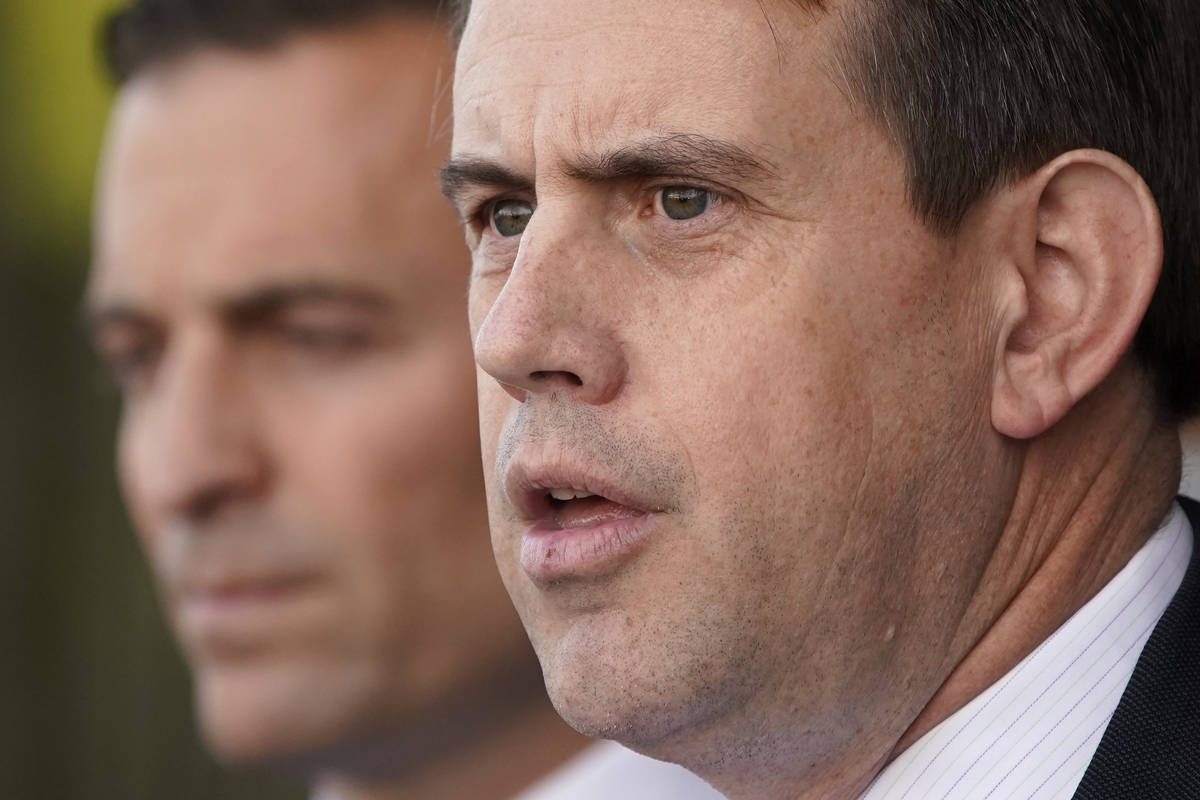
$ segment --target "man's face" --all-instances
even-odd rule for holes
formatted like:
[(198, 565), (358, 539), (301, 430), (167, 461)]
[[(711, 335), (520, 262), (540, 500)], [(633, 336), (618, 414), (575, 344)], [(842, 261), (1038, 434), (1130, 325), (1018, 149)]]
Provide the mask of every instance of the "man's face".
[(521, 658), (525, 644), (492, 566), (479, 474), (472, 364), (462, 309), (467, 257), (453, 214), (437, 194), (436, 168), (445, 155), (433, 117), (438, 74), (449, 75), (444, 31), (420, 23), (372, 22), (345, 32), (297, 38), (279, 50), (260, 56), (207, 51), (139, 78), (123, 90), (115, 110), (99, 196), (96, 269), (89, 297), (98, 348), (115, 370), (126, 400), (119, 435), (119, 468), (124, 491), (172, 621), (194, 673), (203, 727), (216, 751), (231, 760), (288, 759), (332, 750), (350, 757), (359, 742), (438, 720)]
[[(470, 315), (479, 367), (483, 451), (494, 546), (504, 579), (540, 656), (551, 696), (569, 723), (699, 767), (726, 734), (755, 748), (803, 746), (796, 769), (831, 758), (849, 745), (892, 742), (937, 687), (929, 665), (954, 665), (964, 646), (956, 637), (999, 527), (973, 497), (1006, 490), (1011, 480), (982, 466), (1001, 459), (986, 415), (993, 347), (977, 346), (996, 323), (968, 241), (938, 238), (912, 216), (898, 151), (849, 102), (835, 59), (841, 16), (781, 3), (717, 0), (689, 3), (476, 0), (459, 54), (453, 154), (444, 182), (466, 217), (473, 251)], [(772, 738), (786, 726), (791, 745)]]

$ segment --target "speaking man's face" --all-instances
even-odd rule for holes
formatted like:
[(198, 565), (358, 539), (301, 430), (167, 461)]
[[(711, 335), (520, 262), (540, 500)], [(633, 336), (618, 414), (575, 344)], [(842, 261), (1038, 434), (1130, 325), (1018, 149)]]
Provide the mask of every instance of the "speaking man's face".
[(473, 254), (470, 313), (479, 373), (483, 451), (494, 546), (503, 576), (540, 656), (552, 699), (575, 726), (702, 766), (683, 750), (737, 728), (740, 739), (768, 749), (778, 719), (798, 720), (812, 759), (844, 751), (847, 739), (893, 741), (937, 686), (913, 685), (914, 665), (958, 657), (957, 636), (997, 526), (971, 511), (982, 464), (1003, 460), (986, 421), (992, 348), (975, 346), (994, 323), (969, 253), (928, 231), (908, 208), (902, 158), (850, 100), (835, 59), (843, 22), (838, 8), (816, 13), (793, 3), (715, 0), (687, 3), (476, 0), (459, 54), (452, 158), (442, 178), (464, 217)]
[(374, 22), (338, 33), (301, 37), (266, 55), (231, 54), (210, 50), (141, 76), (123, 90), (114, 113), (98, 204), (96, 268), (89, 297), (98, 349), (113, 367), (125, 396), (118, 460), (123, 488), (176, 633), (194, 671), (201, 722), (215, 750), (231, 760), (281, 759), (354, 753), (358, 741), (452, 716), (454, 707), (520, 658), (525, 642), (492, 564), (479, 476), (474, 378), (463, 308), (468, 263), (459, 227), (437, 190), (436, 169), (445, 156), (434, 117), (438, 77), (450, 74), (444, 31), (418, 23)]

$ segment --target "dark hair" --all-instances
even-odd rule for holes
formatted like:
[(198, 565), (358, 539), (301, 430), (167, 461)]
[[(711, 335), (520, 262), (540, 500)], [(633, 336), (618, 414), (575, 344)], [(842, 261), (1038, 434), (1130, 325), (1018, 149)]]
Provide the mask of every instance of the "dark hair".
[(444, 0), (136, 0), (107, 17), (101, 29), (101, 51), (107, 67), (119, 85), (146, 69), (178, 58), (198, 48), (214, 46), (245, 50), (265, 50), (275, 46), (288, 36), (301, 31), (333, 29), (354, 23), (375, 15), (388, 13), (442, 19)]
[(958, 0), (874, 0), (848, 18), (846, 62), (855, 88), (907, 156), (911, 203), (933, 229), (952, 234), (972, 205), (997, 185), (1025, 176), (1064, 151), (1085, 147), (1106, 150), (1126, 160), (1146, 180), (1160, 208), (1165, 246), (1162, 276), (1134, 343), (1134, 352), (1153, 377), (1161, 410), (1174, 422), (1191, 415), (1200, 408), (1200, 100), (1200, 15), (1190, 0), (991, 0), (969, 3)]
[[(860, 0), (846, 13), (846, 41), (841, 56), (855, 92), (906, 154), (911, 204), (933, 230), (952, 235), (971, 206), (999, 184), (1022, 178), (1063, 152), (1085, 147), (1107, 150), (1129, 162), (1147, 182), (1161, 210), (1165, 251), (1161, 280), (1134, 342), (1134, 352), (1153, 378), (1161, 409), (1173, 423), (1200, 410), (1200, 13), (1188, 0)], [(454, 30), (459, 36), (471, 0), (454, 0)], [(822, 5), (814, 0), (792, 0), (808, 7)]]

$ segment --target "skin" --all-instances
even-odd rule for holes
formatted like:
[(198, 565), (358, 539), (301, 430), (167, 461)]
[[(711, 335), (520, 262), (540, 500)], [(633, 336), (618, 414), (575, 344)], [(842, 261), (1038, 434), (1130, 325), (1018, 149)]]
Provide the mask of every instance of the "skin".
[[(1147, 383), (1122, 356), (1157, 278), (1157, 210), (1136, 173), (1105, 153), (1080, 153), (988, 198), (953, 238), (935, 235), (909, 209), (903, 156), (850, 98), (836, 65), (842, 17), (775, 3), (707, 1), (679, 7), (616, 2), (485, 0), (473, 3), (455, 74), (455, 135), (444, 187), (462, 212), (473, 257), (469, 311), (480, 380), (481, 431), (493, 542), (501, 572), (538, 653), (553, 703), (574, 727), (686, 765), (734, 798), (855, 797), (888, 759), (1006, 671), (1117, 572), (1165, 512), (1179, 467), (1174, 434), (1154, 421)], [(646, 541), (592, 571), (546, 581), (521, 565), (525, 518), (505, 484), (512, 470), (528, 463), (579, 473), (636, 497), (653, 524)], [(664, 187), (709, 189), (708, 210), (682, 222), (665, 214)], [(1128, 279), (1085, 245), (1115, 226), (1127, 236), (1112, 247), (1136, 261)], [(516, 236), (493, 219), (513, 203), (537, 210)]]
[(87, 303), (97, 349), (112, 367), (125, 397), (117, 450), (122, 487), (174, 630), (193, 670), (200, 723), (210, 747), (226, 762), (281, 767), (313, 779), (326, 797), (499, 796), (515, 791), (582, 743), (556, 720), (541, 694), (526, 641), (492, 565), (479, 472), (470, 344), (460, 312), (467, 270), (459, 228), (436, 191), (436, 167), (446, 155), (437, 98), (451, 69), (445, 32), (429, 22), (388, 17), (330, 33), (299, 35), (263, 55), (204, 50), (141, 74), (122, 89), (113, 112), (97, 203), (95, 264)]
[(1181, 436), (1187, 466), (1184, 470), (1184, 475), (1182, 491), (1190, 496), (1195, 496), (1200, 493), (1200, 421), (1194, 421), (1184, 426)]

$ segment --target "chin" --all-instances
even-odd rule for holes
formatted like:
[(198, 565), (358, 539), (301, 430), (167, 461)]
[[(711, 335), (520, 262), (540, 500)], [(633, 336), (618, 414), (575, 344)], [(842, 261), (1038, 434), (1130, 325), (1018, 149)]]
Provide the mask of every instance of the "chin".
[(625, 613), (596, 614), (582, 624), (574, 624), (562, 635), (539, 650), (547, 692), (559, 715), (575, 730), (589, 736), (615, 740), (633, 749), (658, 758), (674, 753), (681, 738), (723, 715), (726, 704), (740, 693), (726, 681), (714, 682), (711, 676), (723, 674), (708, 658), (642, 626), (628, 624)]
[(302, 676), (281, 674), (281, 670), (244, 668), (210, 668), (196, 674), (195, 701), (199, 727), (208, 749), (219, 761), (228, 766), (261, 768), (288, 773), (308, 773), (311, 763), (324, 761), (322, 754), (332, 750), (348, 733), (348, 721), (354, 717), (352, 705), (335, 702), (336, 692)]

